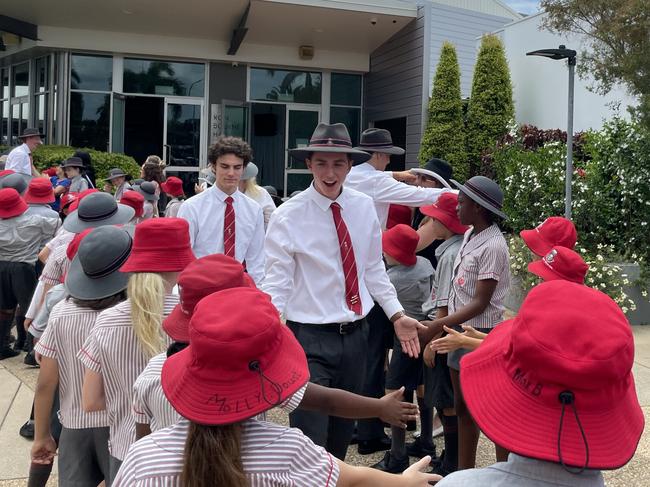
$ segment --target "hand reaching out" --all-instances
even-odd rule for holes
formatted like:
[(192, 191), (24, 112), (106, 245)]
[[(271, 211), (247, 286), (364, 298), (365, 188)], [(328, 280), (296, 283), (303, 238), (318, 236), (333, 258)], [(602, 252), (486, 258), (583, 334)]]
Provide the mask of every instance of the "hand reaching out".
[(403, 402), (403, 395), (405, 388), (403, 387), (398, 390), (387, 394), (380, 399), (382, 403), (381, 410), (382, 412), (379, 419), (394, 426), (405, 429), (408, 421), (415, 420), (418, 418), (419, 412), (417, 405), (405, 402)]

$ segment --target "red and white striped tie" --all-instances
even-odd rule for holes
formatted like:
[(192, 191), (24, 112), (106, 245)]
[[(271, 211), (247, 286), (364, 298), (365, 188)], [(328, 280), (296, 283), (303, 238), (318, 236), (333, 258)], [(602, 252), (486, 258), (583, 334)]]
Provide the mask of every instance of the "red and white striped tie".
[(224, 233), (223, 237), (224, 245), (224, 254), (235, 259), (235, 213), (233, 205), (233, 198), (229, 196), (225, 200), (226, 205), (224, 215)]
[(335, 202), (330, 205), (332, 212), (334, 221), (340, 246), (340, 250), (345, 280), (345, 291), (347, 307), (358, 315), (362, 315), (362, 307), (359, 295), (358, 276), (354, 252), (350, 236), (346, 225), (341, 215), (341, 208), (339, 204)]

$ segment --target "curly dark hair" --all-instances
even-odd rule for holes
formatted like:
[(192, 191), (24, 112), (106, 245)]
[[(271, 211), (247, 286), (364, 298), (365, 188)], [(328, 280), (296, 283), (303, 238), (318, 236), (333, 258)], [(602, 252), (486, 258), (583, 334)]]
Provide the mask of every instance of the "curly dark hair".
[(223, 155), (232, 154), (243, 159), (244, 166), (248, 164), (252, 158), (252, 150), (249, 144), (240, 138), (229, 136), (221, 136), (216, 141), (208, 150), (208, 162), (211, 164), (215, 164), (218, 158)]

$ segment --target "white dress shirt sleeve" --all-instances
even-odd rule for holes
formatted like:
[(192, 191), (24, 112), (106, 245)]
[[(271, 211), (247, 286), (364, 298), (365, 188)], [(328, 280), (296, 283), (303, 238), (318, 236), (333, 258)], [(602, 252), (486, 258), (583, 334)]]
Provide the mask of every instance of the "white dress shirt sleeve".
[(284, 313), (287, 302), (293, 292), (293, 285), (295, 269), (294, 251), (291, 241), (291, 233), (287, 219), (275, 213), (271, 217), (266, 235), (265, 244), (266, 260), (265, 264), (266, 274), (261, 290), (270, 295), (273, 303), (280, 313)]
[(387, 174), (383, 174), (384, 177), (376, 178), (373, 196), (374, 202), (379, 202), (404, 205), (417, 207), (435, 203), (441, 194), (450, 190), (443, 188), (428, 188), (409, 185), (405, 183), (395, 180), (392, 176), (386, 178)]
[(191, 246), (193, 250), (195, 248), (196, 238), (198, 231), (198, 216), (195, 214), (193, 205), (182, 204), (178, 212), (177, 217), (185, 219), (189, 225), (189, 231)]
[(10, 169), (15, 171), (15, 172), (27, 175), (32, 175), (32, 166), (28, 151), (24, 150), (22, 146), (21, 146), (11, 151), (7, 159), (5, 166), (6, 169)]
[(378, 219), (374, 218), (372, 233), (369, 234), (373, 236), (370, 243), (364, 278), (366, 287), (373, 298), (382, 308), (389, 319), (392, 316), (403, 308), (398, 299), (396, 291), (388, 276), (382, 257), (381, 231)]
[(264, 247), (265, 235), (264, 216), (261, 206), (256, 216), (256, 223), (252, 239), (251, 240), (246, 252), (245, 259), (247, 271), (255, 282), (257, 286), (261, 285), (264, 279), (265, 271), (264, 264), (265, 258)]

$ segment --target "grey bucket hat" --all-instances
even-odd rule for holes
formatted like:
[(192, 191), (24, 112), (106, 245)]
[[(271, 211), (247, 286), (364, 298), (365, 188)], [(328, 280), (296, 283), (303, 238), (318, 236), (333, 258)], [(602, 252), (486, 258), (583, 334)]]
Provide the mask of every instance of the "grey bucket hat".
[(129, 256), (132, 248), (132, 238), (125, 229), (114, 226), (105, 226), (93, 230), (80, 242), (77, 254), (71, 264), (65, 280), (66, 291), (74, 298), (85, 300), (106, 298), (126, 289), (130, 274), (118, 271)]
[(257, 177), (259, 171), (257, 166), (253, 162), (249, 162), (244, 170), (240, 179), (242, 181)]
[(451, 178), (451, 181), (461, 192), (465, 194), (476, 203), (491, 212), (504, 219), (507, 219), (507, 216), (502, 210), (504, 196), (502, 191), (498, 184), (489, 178), (482, 176), (474, 176), (463, 184)]
[(24, 175), (19, 173), (12, 173), (14, 174), (9, 174), (0, 180), (0, 189), (9, 188), (13, 188), (22, 196), (28, 188), (28, 183), (30, 179), (31, 181), (31, 176)]
[(75, 233), (79, 233), (86, 229), (111, 225), (125, 224), (132, 218), (135, 212), (133, 208), (117, 203), (111, 194), (99, 192), (88, 195), (81, 200), (76, 210), (68, 215), (65, 220), (63, 226), (65, 230)]
[(156, 185), (152, 182), (148, 181), (144, 181), (138, 185), (133, 187), (133, 190), (137, 191), (144, 197), (146, 201), (156, 201), (160, 198), (156, 193)]
[(367, 152), (371, 152), (385, 153), (391, 155), (402, 155), (406, 153), (404, 149), (393, 145), (391, 133), (387, 130), (378, 128), (369, 128), (362, 133), (361, 136), (359, 146), (355, 148)]

